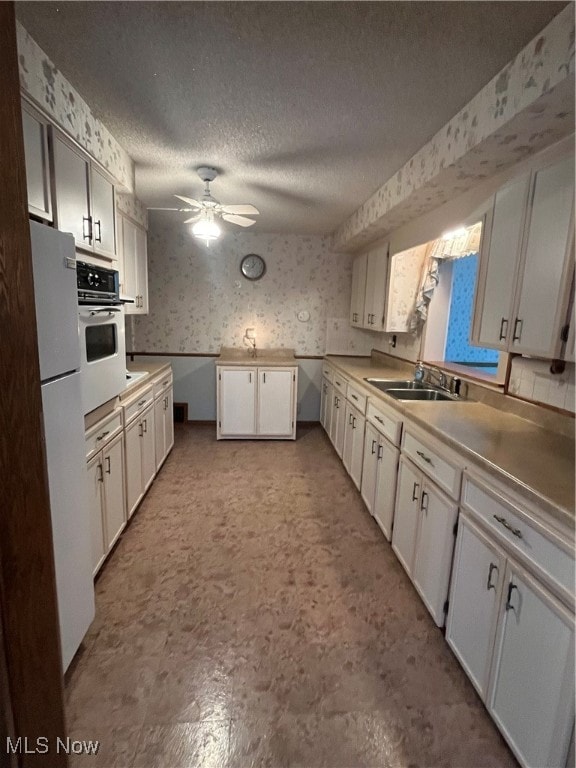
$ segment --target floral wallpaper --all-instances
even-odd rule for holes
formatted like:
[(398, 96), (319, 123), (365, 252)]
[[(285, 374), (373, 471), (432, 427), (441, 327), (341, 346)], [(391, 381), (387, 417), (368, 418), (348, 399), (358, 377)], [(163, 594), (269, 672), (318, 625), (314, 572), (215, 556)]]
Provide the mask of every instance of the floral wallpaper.
[(134, 192), (134, 163), (126, 151), (121, 147), (108, 130), (93, 114), (88, 105), (42, 50), (21, 24), (17, 21), (17, 39), (21, 88), (32, 100), (56, 125), (73, 138), (96, 160), (101, 164), (126, 191)]
[(574, 73), (574, 6), (570, 4), (443, 128), (345, 222), (334, 233), (334, 247), (339, 250), (355, 250), (469, 189), (484, 179), (574, 131), (573, 102), (573, 79), (568, 76)]
[[(148, 234), (150, 315), (134, 317), (134, 352), (218, 353), (221, 346), (242, 346), (245, 328), (254, 327), (258, 347), (291, 347), (300, 355), (324, 355), (327, 349), (327, 323), (330, 319), (331, 338), (339, 351), (366, 354), (374, 344), (367, 340), (377, 334), (352, 333), (347, 329), (351, 286), (351, 255), (333, 252), (330, 237), (249, 233), (231, 230), (208, 248), (192, 236), (188, 227), (163, 218), (161, 214), (151, 214)], [(241, 258), (248, 253), (260, 254), (266, 262), (266, 272), (260, 280), (252, 282), (240, 275)], [(299, 312), (309, 313), (309, 319), (298, 320)], [(337, 331), (346, 326), (344, 337)]]
[(148, 229), (148, 211), (144, 204), (136, 197), (130, 194), (116, 194), (116, 204), (117, 208), (120, 212), (145, 228)]

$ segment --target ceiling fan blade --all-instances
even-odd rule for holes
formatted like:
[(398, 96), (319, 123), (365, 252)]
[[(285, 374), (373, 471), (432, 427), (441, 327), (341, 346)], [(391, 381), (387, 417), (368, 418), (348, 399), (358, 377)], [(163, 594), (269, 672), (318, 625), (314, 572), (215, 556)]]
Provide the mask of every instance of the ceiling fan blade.
[(260, 213), (258, 209), (253, 206), (249, 204), (243, 205), (225, 205), (221, 206), (222, 213), (234, 214), (238, 214), (257, 215)]
[(148, 207), (147, 210), (166, 211), (179, 211), (183, 209), (175, 208), (171, 208), (153, 207)]
[(185, 224), (187, 224), (195, 222), (200, 218), (201, 214), (199, 212), (198, 214), (188, 219), (183, 222)]
[(175, 195), (177, 198), (194, 207), (195, 208), (203, 208), (202, 204), (194, 199), (193, 199), (178, 195)]
[(253, 225), (256, 221), (241, 216), (227, 213), (223, 213), (221, 217), (225, 220), (243, 227), (248, 227)]

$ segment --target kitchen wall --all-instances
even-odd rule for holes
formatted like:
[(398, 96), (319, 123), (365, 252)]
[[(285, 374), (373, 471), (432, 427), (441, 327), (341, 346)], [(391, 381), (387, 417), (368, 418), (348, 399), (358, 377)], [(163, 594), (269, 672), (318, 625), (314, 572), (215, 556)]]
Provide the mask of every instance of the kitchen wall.
[[(299, 356), (319, 358), (328, 352), (339, 354), (368, 355), (382, 335), (351, 328), (348, 321), (351, 284), (351, 255), (334, 252), (329, 237), (228, 232), (209, 248), (192, 237), (188, 227), (172, 217), (152, 213), (149, 221), (148, 242), (150, 315), (134, 318), (128, 330), (128, 347), (135, 352), (172, 354), (171, 360), (175, 375), (175, 399), (189, 404), (189, 419), (215, 419), (215, 401), (214, 356), (222, 346), (242, 346), (246, 327), (255, 328), (258, 347), (293, 347)], [(316, 420), (319, 416), (321, 359), (299, 359), (299, 420)], [(258, 253), (265, 259), (267, 267), (263, 278), (252, 283), (240, 274), (240, 261), (247, 253)], [(301, 310), (310, 314), (309, 321), (301, 322), (297, 316)], [(145, 357), (135, 358), (145, 370)], [(200, 357), (180, 357), (192, 353)]]
[(567, 363), (565, 370), (562, 374), (550, 374), (550, 361), (516, 357), (512, 361), (509, 387), (510, 393), (531, 401), (552, 406), (575, 413), (576, 381), (574, 364)]

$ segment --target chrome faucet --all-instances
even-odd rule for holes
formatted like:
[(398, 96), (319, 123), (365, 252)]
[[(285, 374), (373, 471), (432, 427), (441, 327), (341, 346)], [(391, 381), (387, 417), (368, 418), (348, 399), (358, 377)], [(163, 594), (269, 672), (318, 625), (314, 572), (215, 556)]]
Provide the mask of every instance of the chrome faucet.
[[(434, 383), (441, 389), (447, 392), (458, 395), (460, 386), (460, 379), (454, 379), (452, 385), (448, 387), (448, 378), (444, 371), (437, 367), (425, 365), (422, 361), (418, 360), (415, 369), (414, 377), (416, 381)], [(454, 386), (455, 392), (451, 391)]]

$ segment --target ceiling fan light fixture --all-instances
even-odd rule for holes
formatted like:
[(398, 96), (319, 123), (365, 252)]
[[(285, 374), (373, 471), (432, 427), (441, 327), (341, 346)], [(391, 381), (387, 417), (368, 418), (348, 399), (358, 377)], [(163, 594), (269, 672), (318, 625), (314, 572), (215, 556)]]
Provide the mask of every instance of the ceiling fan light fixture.
[(205, 241), (208, 247), (210, 242), (215, 240), (221, 235), (221, 230), (217, 223), (214, 221), (213, 217), (206, 217), (204, 216), (192, 226), (192, 232), (194, 236)]

